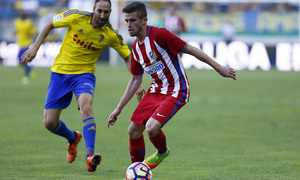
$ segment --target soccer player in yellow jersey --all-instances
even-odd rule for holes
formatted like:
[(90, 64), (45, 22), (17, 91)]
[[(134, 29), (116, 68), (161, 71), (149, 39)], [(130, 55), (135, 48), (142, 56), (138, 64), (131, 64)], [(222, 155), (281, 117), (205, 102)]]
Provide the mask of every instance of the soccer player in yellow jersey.
[[(30, 44), (32, 44), (33, 40), (32, 39), (33, 37), (36, 33), (36, 29), (33, 25), (33, 24), (32, 20), (28, 17), (28, 15), (25, 11), (21, 10), (18, 12), (20, 13), (20, 17), (15, 20), (15, 33), (17, 37), (17, 41), (16, 41), (19, 46), (20, 49), (19, 50), (18, 57), (20, 61), (23, 53), (27, 50)], [(27, 85), (30, 81), (30, 75), (32, 71), (32, 67), (28, 65), (24, 65), (25, 71), (25, 75), (22, 79), (22, 84)]]
[[(125, 61), (128, 69), (130, 70), (130, 51), (128, 47), (125, 43), (121, 35), (113, 28), (108, 20), (111, 12), (111, 4), (110, 0), (96, 0), (92, 12), (83, 11), (75, 9), (68, 10), (53, 17), (53, 20), (48, 22), (33, 44), (22, 56), (22, 63), (27, 64), (33, 60), (40, 46), (51, 30), (55, 28), (68, 27), (68, 30), (65, 36), (59, 53), (57, 56), (51, 69), (51, 76), (46, 99), (44, 111), (44, 125), (51, 132), (66, 138), (68, 141), (68, 148), (67, 159), (69, 163), (73, 162), (77, 155), (76, 147), (82, 136), (80, 132), (76, 131), (72, 131), (67, 127), (63, 121), (59, 119), (62, 109), (66, 108), (71, 102), (73, 92), (75, 94), (83, 121), (83, 134), (87, 149), (86, 154), (87, 170), (91, 172), (95, 171), (97, 166), (101, 161), (101, 155), (94, 153), (96, 126), (92, 108), (92, 104), (95, 86), (95, 78), (94, 74), (95, 68), (95, 64), (104, 47), (113, 47)], [(145, 92), (142, 86), (136, 93), (139, 101)]]

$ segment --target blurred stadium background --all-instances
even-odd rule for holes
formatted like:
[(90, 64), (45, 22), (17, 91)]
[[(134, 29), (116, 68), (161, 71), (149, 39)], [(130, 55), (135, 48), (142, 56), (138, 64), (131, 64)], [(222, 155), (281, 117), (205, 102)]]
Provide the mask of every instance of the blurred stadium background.
[[(149, 25), (164, 27), (163, 19), (169, 13), (167, 6), (171, 3), (176, 3), (179, 7), (178, 14), (183, 17), (186, 25), (187, 31), (182, 34), (181, 38), (191, 44), (195, 45), (214, 58), (220, 63), (231, 67), (237, 70), (241, 70), (246, 69), (250, 70), (261, 69), (266, 71), (275, 68), (281, 71), (300, 71), (300, 37), (299, 33), (300, 7), (300, 0), (294, 0), (189, 0), (185, 1), (173, 0), (144, 0), (148, 8)], [(18, 66), (17, 54), (19, 47), (15, 42), (16, 38), (14, 34), (14, 21), (18, 16), (18, 11), (21, 9), (30, 13), (33, 20), (39, 31), (42, 29), (44, 24), (52, 18), (54, 14), (58, 13), (71, 8), (76, 8), (91, 11), (95, 0), (27, 0), (23, 1), (15, 0), (0, 0), (0, 60), (4, 66)], [(41, 48), (36, 58), (39, 59), (31, 63), (35, 66), (51, 66), (55, 57), (59, 50), (61, 42), (64, 36), (65, 29), (58, 29), (53, 31)], [(127, 1), (123, 0), (112, 0), (112, 12), (110, 20), (115, 28), (117, 28), (124, 38), (129, 47), (134, 39), (128, 36), (121, 10), (123, 6)], [(106, 48), (98, 60), (109, 61), (112, 66), (117, 66), (122, 61), (113, 49)], [(224, 37), (222, 33), (222, 29), (228, 22), (235, 28), (235, 33), (233, 41), (229, 44), (225, 43)], [(182, 58), (185, 67), (208, 68), (205, 64), (199, 62), (185, 54)]]

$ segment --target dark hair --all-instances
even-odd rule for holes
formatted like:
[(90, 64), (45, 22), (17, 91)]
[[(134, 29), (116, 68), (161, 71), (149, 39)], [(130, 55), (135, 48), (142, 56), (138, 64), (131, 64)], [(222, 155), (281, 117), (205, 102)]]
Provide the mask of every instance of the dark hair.
[[(109, 2), (110, 6), (112, 5), (111, 2), (111, 0), (102, 0), (105, 1)], [(94, 6), (97, 2), (103, 1), (101, 0), (95, 0)]]
[(141, 19), (147, 17), (147, 12), (145, 4), (141, 2), (137, 1), (132, 1), (128, 3), (122, 10), (123, 13), (128, 13), (137, 12), (138, 17)]

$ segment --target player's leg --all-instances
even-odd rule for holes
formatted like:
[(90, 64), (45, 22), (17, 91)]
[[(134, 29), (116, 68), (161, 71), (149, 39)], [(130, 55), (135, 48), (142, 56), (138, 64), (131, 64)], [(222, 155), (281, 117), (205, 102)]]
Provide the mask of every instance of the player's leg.
[(81, 115), (83, 120), (83, 135), (85, 140), (87, 152), (86, 154), (86, 158), (94, 154), (95, 141), (96, 131), (96, 124), (93, 113), (92, 107), (93, 97), (91, 94), (83, 93), (81, 94), (80, 94), (78, 98), (77, 98)]
[(157, 166), (169, 155), (170, 151), (166, 143), (166, 137), (162, 130), (160, 129), (163, 127), (161, 123), (155, 119), (154, 118), (150, 118), (147, 123), (146, 126), (146, 130), (149, 138), (151, 142), (157, 150), (154, 154), (150, 156), (143, 161), (145, 163), (152, 169), (153, 169)]
[(96, 125), (95, 120), (93, 114), (92, 107), (93, 97), (91, 94), (83, 93), (81, 94), (80, 94), (78, 98), (77, 98), (80, 110), (81, 115), (83, 120), (83, 135), (85, 140), (86, 148), (86, 156), (87, 170), (90, 172), (94, 172), (100, 163), (102, 159), (101, 155), (99, 154), (95, 154), (94, 151), (95, 145), (96, 129)]
[(143, 125), (136, 125), (136, 124), (132, 122), (128, 129), (129, 139), (129, 143), (130, 147), (129, 148), (131, 157), (131, 161), (132, 163), (137, 162), (141, 162), (144, 160), (145, 154), (145, 144), (143, 134), (144, 129), (145, 131), (145, 126)]
[(59, 120), (60, 112), (61, 114), (61, 109), (45, 109), (44, 112), (44, 124), (47, 129), (51, 132), (67, 139), (68, 141), (68, 150), (67, 159), (69, 163), (72, 163), (75, 159), (77, 157), (77, 153), (76, 149), (77, 145), (81, 138), (81, 134), (78, 132), (70, 130), (65, 124), (62, 120)]
[(70, 144), (71, 143), (74, 142), (76, 138), (76, 133), (68, 128), (62, 120), (59, 120), (60, 112), (61, 114), (61, 109), (45, 109), (44, 112), (44, 125), (47, 129), (53, 133), (66, 138)]
[(68, 85), (66, 78), (69, 77), (64, 75), (51, 72), (50, 82), (46, 98), (44, 114), (44, 124), (47, 129), (53, 133), (63, 137), (68, 140), (68, 148), (67, 159), (69, 163), (73, 162), (77, 156), (77, 152), (76, 147), (81, 138), (81, 134), (77, 131), (71, 131), (62, 120), (59, 119), (62, 109), (68, 107), (72, 99), (72, 91)]
[(158, 151), (158, 153), (162, 154), (163, 153), (167, 151), (166, 138), (166, 137), (162, 130), (161, 131), (162, 126), (160, 122), (153, 118), (150, 118), (147, 123), (146, 126), (146, 131), (150, 140), (154, 146)]
[(132, 122), (128, 129), (130, 146), (129, 150), (130, 150), (131, 159), (132, 163), (135, 162), (140, 162), (144, 160), (145, 156), (145, 144), (144, 140), (143, 133), (145, 129), (145, 125), (147, 121), (155, 110), (157, 105), (157, 95), (153, 94), (147, 92), (139, 103), (132, 116), (131, 119)]
[(74, 92), (78, 102), (79, 108), (83, 122), (83, 135), (85, 140), (86, 148), (86, 157), (87, 169), (90, 173), (91, 172), (95, 171), (97, 167), (100, 163), (102, 159), (101, 155), (96, 153), (94, 153), (95, 146), (96, 128), (96, 124), (92, 108), (95, 85), (95, 79), (96, 81), (94, 74), (90, 73), (86, 73), (76, 76), (74, 79), (78, 85), (74, 88)]
[(159, 104), (157, 108), (146, 123), (146, 130), (150, 140), (155, 147), (157, 148), (157, 152), (152, 155), (144, 160), (145, 163), (152, 169), (154, 168), (158, 165), (169, 155), (170, 151), (166, 143), (166, 137), (162, 130), (161, 130), (164, 125), (168, 122), (185, 103), (186, 102), (182, 102), (175, 98), (170, 96), (165, 96), (159, 95), (161, 100), (157, 103)]

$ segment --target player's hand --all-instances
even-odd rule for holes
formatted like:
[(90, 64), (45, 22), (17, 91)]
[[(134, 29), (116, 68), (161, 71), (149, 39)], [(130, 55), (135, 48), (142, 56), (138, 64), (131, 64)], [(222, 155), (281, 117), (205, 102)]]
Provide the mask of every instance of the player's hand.
[(28, 50), (25, 51), (21, 57), (21, 63), (26, 64), (30, 63), (35, 57), (37, 53), (37, 49), (33, 46), (30, 46)]
[(138, 102), (140, 102), (143, 96), (146, 92), (143, 86), (141, 84), (140, 86), (136, 92), (136, 94)]
[(233, 79), (236, 80), (236, 75), (235, 71), (231, 68), (229, 67), (221, 66), (219, 70), (218, 69), (218, 73), (224, 77), (228, 77)]
[(117, 116), (121, 113), (121, 110), (115, 109), (111, 114), (108, 119), (108, 128), (112, 125), (114, 125), (117, 120)]

